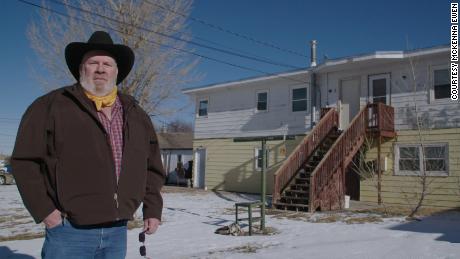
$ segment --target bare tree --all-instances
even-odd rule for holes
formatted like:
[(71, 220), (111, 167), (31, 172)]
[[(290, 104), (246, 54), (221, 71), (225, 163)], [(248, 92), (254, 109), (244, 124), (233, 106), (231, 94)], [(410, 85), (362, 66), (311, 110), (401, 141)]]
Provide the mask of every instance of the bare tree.
[[(401, 192), (406, 203), (410, 209), (407, 217), (413, 220), (419, 211), (426, 203), (429, 195), (442, 188), (442, 185), (436, 185), (437, 178), (432, 175), (429, 171), (442, 171), (446, 169), (446, 165), (441, 162), (441, 158), (445, 157), (447, 150), (430, 145), (429, 140), (430, 131), (437, 126), (434, 118), (427, 112), (420, 108), (420, 102), (424, 99), (419, 96), (428, 96), (429, 86), (425, 71), (421, 70), (423, 74), (418, 73), (416, 60), (411, 57), (407, 68), (408, 80), (402, 86), (396, 82), (392, 82), (392, 86), (403, 92), (407, 92), (410, 99), (406, 106), (406, 122), (410, 127), (416, 131), (416, 139), (406, 147), (399, 147), (399, 153), (400, 161), (395, 159), (393, 163), (400, 163), (398, 166), (401, 171), (402, 166), (406, 172), (418, 172), (407, 176), (414, 177), (413, 186), (405, 185), (401, 188)], [(375, 156), (369, 151), (375, 148), (375, 143), (373, 143), (373, 138), (368, 136), (365, 140), (363, 145), (357, 155), (357, 159), (352, 161), (353, 165), (352, 169), (364, 180), (369, 180), (376, 189), (379, 203), (383, 204), (382, 190), (379, 187), (379, 178), (376, 161), (372, 160)]]
[[(429, 195), (431, 183), (434, 181), (434, 178), (430, 179), (426, 169), (425, 140), (424, 136), (425, 132), (430, 129), (429, 120), (423, 119), (420, 113), (419, 108), (417, 102), (417, 91), (428, 91), (428, 84), (426, 83), (422, 87), (422, 89), (417, 89), (418, 84), (418, 80), (416, 72), (416, 66), (415, 62), (413, 58), (409, 58), (410, 71), (410, 75), (412, 80), (412, 87), (413, 109), (414, 117), (416, 126), (417, 134), (418, 141), (421, 146), (421, 158), (418, 159), (422, 159), (422, 168), (419, 168), (420, 173), (418, 176), (419, 179), (420, 193), (415, 193), (415, 204), (412, 204), (411, 212), (409, 213), (408, 218), (413, 218), (422, 206), (423, 206), (427, 196)], [(417, 161), (417, 156), (412, 159), (413, 164)]]
[(177, 119), (173, 121), (169, 123), (168, 123), (166, 131), (169, 132), (193, 132), (193, 127), (192, 123), (187, 122), (179, 119)]
[(378, 201), (382, 201), (381, 195), (381, 191), (378, 187), (378, 183), (377, 168), (375, 160), (369, 160), (369, 156), (368, 152), (374, 147), (374, 138), (370, 137), (371, 136), (366, 136), (363, 144), (356, 155), (352, 161), (352, 165), (351, 168), (355, 173), (359, 175), (361, 179), (365, 180), (369, 180), (376, 189), (378, 196)]
[(417, 73), (417, 64), (415, 58), (409, 57), (409, 70), (410, 78), (409, 82), (406, 86), (410, 93), (412, 99), (406, 110), (406, 114), (408, 121), (417, 132), (415, 141), (416, 147), (399, 148), (400, 158), (404, 157), (403, 161), (394, 161), (400, 163), (399, 166), (403, 166), (411, 171), (418, 172), (415, 176), (417, 179), (415, 182), (415, 191), (402, 189), (401, 191), (404, 195), (406, 201), (411, 208), (408, 218), (413, 219), (419, 211), (426, 203), (429, 195), (442, 188), (442, 185), (435, 186), (437, 178), (433, 176), (430, 172), (435, 171), (445, 171), (448, 166), (442, 161), (446, 156), (447, 149), (437, 146), (433, 147), (429, 142), (428, 137), (431, 130), (437, 126), (434, 118), (428, 112), (424, 112), (420, 109), (419, 100), (420, 95), (428, 96), (429, 90), (429, 83), (425, 72), (425, 78), (421, 75)]
[(34, 66), (32, 71), (42, 87), (46, 90), (51, 90), (61, 85), (72, 77), (66, 66), (64, 56), (64, 48), (70, 42), (76, 41), (85, 42), (91, 33), (97, 30), (109, 31), (115, 41), (130, 46), (135, 53), (136, 59), (134, 67), (130, 74), (118, 88), (123, 92), (133, 95), (139, 103), (151, 115), (169, 116), (186, 106), (169, 105), (181, 95), (180, 88), (186, 84), (198, 78), (194, 71), (199, 60), (180, 50), (187, 48), (185, 40), (191, 39), (191, 33), (187, 28), (186, 17), (190, 12), (192, 0), (96, 0), (76, 1), (62, 0), (62, 2), (52, 1), (51, 5), (42, 4), (54, 10), (64, 10), (65, 15), (59, 15), (47, 9), (41, 9), (39, 13), (39, 20), (34, 21), (29, 25), (27, 33), (31, 46), (39, 58), (39, 66)]

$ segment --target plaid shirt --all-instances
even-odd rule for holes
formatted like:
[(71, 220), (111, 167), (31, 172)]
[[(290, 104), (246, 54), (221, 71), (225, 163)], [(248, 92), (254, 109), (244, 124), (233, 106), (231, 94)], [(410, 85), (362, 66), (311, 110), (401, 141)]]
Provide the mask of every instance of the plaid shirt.
[(102, 111), (102, 110), (97, 112), (99, 119), (103, 125), (107, 133), (108, 133), (113, 155), (113, 159), (115, 163), (115, 173), (117, 177), (117, 183), (121, 172), (122, 151), (123, 143), (123, 111), (121, 102), (117, 96), (115, 103), (112, 107), (112, 118), (110, 121), (107, 117)]

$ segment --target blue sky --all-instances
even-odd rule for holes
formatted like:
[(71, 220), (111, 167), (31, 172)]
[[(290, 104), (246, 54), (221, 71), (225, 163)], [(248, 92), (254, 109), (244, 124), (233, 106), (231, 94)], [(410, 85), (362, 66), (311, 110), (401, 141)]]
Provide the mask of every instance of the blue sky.
[[(335, 58), (383, 50), (401, 50), (427, 47), (448, 44), (450, 32), (450, 1), (445, 0), (397, 1), (392, 0), (384, 1), (323, 1), (289, 0), (194, 0), (192, 16), (240, 34), (309, 56), (309, 41), (315, 38), (318, 42), (318, 59), (326, 55), (330, 58)], [(30, 66), (34, 64), (36, 58), (28, 43), (25, 33), (28, 23), (35, 18), (36, 9), (15, 0), (6, 0), (1, 3), (0, 18), (2, 37), (0, 44), (1, 53), (0, 68), (0, 153), (11, 153), (20, 118), (29, 104), (36, 98), (44, 93), (31, 76)], [(188, 24), (193, 36), (207, 39), (235, 49), (297, 67), (309, 67), (309, 58), (280, 51), (219, 31), (190, 20)], [(244, 78), (264, 75), (259, 73), (240, 69), (202, 59), (195, 72), (203, 75), (202, 80), (195, 82), (187, 87), (193, 87)], [(254, 68), (270, 73), (285, 71), (293, 69), (255, 62), (204, 49), (193, 47), (197, 53), (236, 64)], [(193, 106), (187, 111), (178, 116), (186, 120), (193, 120)]]

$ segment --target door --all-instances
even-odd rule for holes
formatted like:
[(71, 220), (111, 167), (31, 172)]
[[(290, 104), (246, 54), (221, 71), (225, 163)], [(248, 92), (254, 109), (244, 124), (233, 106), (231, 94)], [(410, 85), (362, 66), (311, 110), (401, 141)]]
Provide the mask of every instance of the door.
[(341, 99), (340, 108), (340, 128), (344, 130), (347, 129), (349, 124), (352, 120), (358, 113), (360, 109), (360, 78), (351, 79), (341, 80), (340, 85), (340, 101)]
[(197, 188), (205, 188), (205, 170), (206, 164), (205, 166), (206, 160), (206, 149), (202, 148), (195, 150), (195, 168), (194, 183), (194, 187)]

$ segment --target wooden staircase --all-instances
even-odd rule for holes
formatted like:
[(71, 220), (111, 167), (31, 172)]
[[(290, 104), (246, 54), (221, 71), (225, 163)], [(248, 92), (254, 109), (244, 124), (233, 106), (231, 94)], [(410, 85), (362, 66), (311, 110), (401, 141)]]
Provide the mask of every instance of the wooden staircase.
[(277, 209), (301, 211), (331, 210), (341, 208), (345, 193), (345, 173), (353, 158), (360, 148), (366, 136), (375, 137), (394, 137), (394, 112), (393, 107), (378, 103), (367, 105), (361, 109), (344, 132), (338, 131), (338, 113), (333, 109), (322, 109), (322, 117), (319, 122), (290, 155), (275, 174), (275, 184), (273, 194), (273, 207)]
[(281, 195), (279, 201), (272, 204), (278, 209), (301, 211), (308, 211), (310, 188), (310, 178), (311, 174), (320, 162), (323, 157), (332, 146), (340, 135), (341, 132), (334, 127), (317, 148), (301, 167), (297, 173), (291, 180)]

